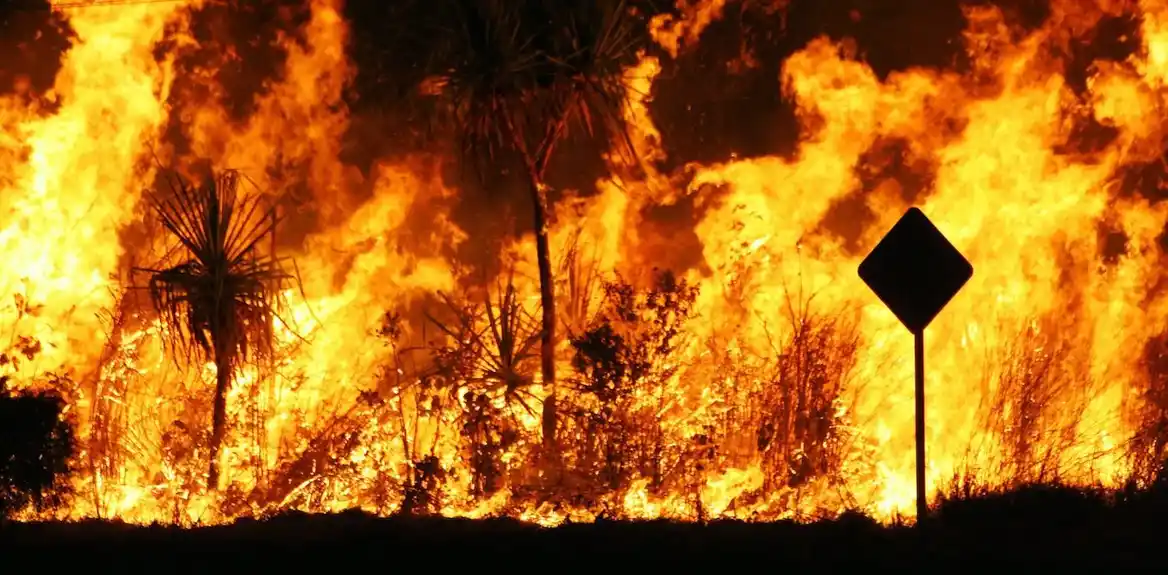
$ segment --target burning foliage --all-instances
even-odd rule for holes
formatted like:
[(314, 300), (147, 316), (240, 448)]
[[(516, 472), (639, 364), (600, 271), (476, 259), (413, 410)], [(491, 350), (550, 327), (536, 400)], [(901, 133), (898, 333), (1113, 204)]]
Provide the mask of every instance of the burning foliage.
[(265, 207), (262, 195), (241, 190), (246, 177), (234, 170), (227, 170), (201, 186), (190, 186), (177, 174), (170, 182), (169, 195), (152, 195), (151, 202), (164, 227), (179, 242), (177, 263), (165, 268), (140, 270), (150, 274), (148, 291), (155, 308), (173, 337), (171, 350), (178, 355), (200, 350), (213, 360), (216, 372), (209, 454), (208, 484), (213, 490), (218, 487), (219, 467), (218, 456), (227, 425), (227, 393), (234, 374), (243, 362), (271, 359), (276, 308), (282, 282), (289, 278), (274, 257), (263, 253), (263, 241), (270, 240), (278, 221), (274, 208)]
[(445, 343), (434, 348), (435, 375), (448, 385), (451, 398), (461, 407), (459, 430), (467, 451), (471, 475), (471, 493), (476, 496), (489, 496), (501, 488), (507, 473), (500, 458), (519, 440), (519, 417), (536, 417), (540, 398), (531, 391), (541, 333), (536, 319), (520, 304), (513, 281), (509, 281), (495, 291), (499, 294), (492, 299), (489, 291), (482, 302), (472, 301), (460, 304), (446, 297), (447, 310), (453, 319), (447, 323), (431, 316), (430, 320), (445, 336)]
[(686, 446), (672, 446), (662, 428), (662, 417), (674, 398), (668, 396), (669, 385), (680, 369), (681, 352), (686, 345), (684, 327), (691, 318), (696, 289), (667, 271), (653, 278), (652, 286), (642, 292), (619, 278), (605, 283), (599, 313), (583, 332), (572, 337), (573, 365), (578, 375), (573, 383), (579, 393), (570, 413), (574, 425), (572, 443), (577, 446), (574, 460), (569, 464), (573, 474), (585, 476), (607, 491), (618, 492), (629, 487), (634, 480), (647, 479), (652, 490), (660, 490), (670, 478), (670, 472), (684, 460)]

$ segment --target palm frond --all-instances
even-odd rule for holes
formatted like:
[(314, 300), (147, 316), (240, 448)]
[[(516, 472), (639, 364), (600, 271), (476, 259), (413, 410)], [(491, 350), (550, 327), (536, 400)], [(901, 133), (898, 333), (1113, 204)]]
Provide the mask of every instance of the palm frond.
[(264, 238), (273, 238), (279, 216), (259, 193), (244, 193), (240, 188), (244, 180), (255, 185), (236, 170), (226, 170), (202, 186), (191, 186), (177, 174), (167, 179), (170, 194), (148, 193), (148, 200), (162, 224), (181, 246), (168, 254), (169, 266), (144, 270), (151, 274), (147, 288), (155, 309), (167, 327), (166, 339), (175, 356), (180, 349), (189, 357), (196, 349), (214, 361), (216, 373), (207, 477), (210, 490), (218, 488), (219, 451), (228, 425), (226, 398), (237, 369), (243, 361), (272, 358), (274, 323), (278, 318), (275, 306), (281, 298), (282, 284), (292, 277), (284, 272), (274, 254), (263, 253), (260, 243)]
[(563, 31), (557, 36), (564, 42), (548, 59), (562, 70), (563, 84), (557, 88), (567, 116), (590, 137), (597, 137), (603, 134), (615, 139), (622, 152), (635, 153), (623, 114), (629, 98), (626, 71), (636, 60), (644, 39), (643, 35), (638, 35), (638, 24), (633, 18), (626, 0), (602, 0), (595, 2), (582, 2), (560, 10)]
[(626, 0), (602, 0), (567, 4), (553, 0), (484, 0), (476, 2), (449, 0), (439, 4), (450, 9), (436, 11), (451, 23), (439, 28), (441, 37), (430, 64), (434, 72), (420, 90), (445, 101), (446, 121), (457, 132), (461, 153), (480, 170), (498, 161), (501, 153), (517, 153), (541, 172), (557, 143), (577, 127), (584, 136), (616, 140), (623, 152), (635, 153), (624, 120), (624, 109), (629, 97), (625, 74), (648, 37), (632, 16)]
[(601, 273), (600, 259), (594, 250), (586, 248), (582, 229), (577, 229), (569, 239), (558, 267), (557, 277), (562, 279), (562, 292), (567, 305), (563, 308), (562, 326), (569, 338), (580, 335), (593, 315), (596, 304), (600, 302), (604, 283)]
[(449, 106), (450, 121), (457, 125), (463, 153), (477, 160), (490, 162), (494, 160), (501, 149), (509, 147), (511, 143), (504, 126), (524, 123), (524, 98), (534, 87), (534, 79), (539, 55), (529, 31), (524, 28), (520, 13), (505, 1), (488, 0), (481, 2), (448, 2), (450, 20), (436, 55), (436, 80)]
[(224, 354), (225, 366), (232, 368), (254, 356), (265, 357), (271, 354), (274, 322), (277, 318), (276, 305), (283, 283), (290, 278), (273, 255), (262, 253), (260, 242), (272, 234), (279, 221), (273, 207), (266, 205), (261, 194), (242, 192), (241, 185), (247, 178), (235, 170), (226, 170), (203, 186), (190, 185), (178, 175), (169, 178), (168, 194), (150, 193), (148, 200), (163, 226), (182, 246), (172, 254), (170, 266), (142, 269), (150, 274), (148, 289), (153, 305), (169, 329), (171, 348), (189, 353), (198, 349), (210, 356)]
[(439, 294), (451, 319), (445, 320), (426, 312), (427, 319), (446, 336), (447, 341), (438, 347), (439, 369), (447, 371), (463, 384), (482, 387), (479, 391), (499, 391), (509, 400), (524, 403), (516, 396), (532, 383), (531, 374), (536, 367), (537, 351), (540, 340), (539, 322), (522, 304), (512, 281), (508, 280), (505, 285), (499, 286), (494, 297), (488, 292), (481, 301), (458, 302), (444, 294)]

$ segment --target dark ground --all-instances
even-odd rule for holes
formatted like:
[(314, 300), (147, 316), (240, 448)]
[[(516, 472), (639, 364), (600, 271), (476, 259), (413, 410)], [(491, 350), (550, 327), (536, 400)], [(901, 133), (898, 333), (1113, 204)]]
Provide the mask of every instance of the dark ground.
[(418, 518), (380, 519), (357, 513), (322, 516), (293, 515), (192, 530), (164, 527), (131, 527), (113, 523), (19, 524), (0, 529), (0, 572), (5, 565), (19, 566), (19, 572), (70, 570), (84, 566), (85, 572), (258, 572), (340, 570), (355, 572), (502, 570), (574, 572), (604, 570), (680, 568), (684, 571), (735, 568), (805, 572), (823, 572), (882, 569), (891, 572), (1015, 572), (1021, 569), (1062, 569), (1076, 571), (1158, 570), (1163, 568), (1168, 498), (1155, 494), (1118, 496), (1058, 488), (1030, 488), (1006, 494), (944, 503), (923, 535), (911, 527), (881, 527), (858, 514), (814, 524), (721, 522), (702, 525), (664, 522), (575, 524), (547, 530), (507, 520), (478, 521)]

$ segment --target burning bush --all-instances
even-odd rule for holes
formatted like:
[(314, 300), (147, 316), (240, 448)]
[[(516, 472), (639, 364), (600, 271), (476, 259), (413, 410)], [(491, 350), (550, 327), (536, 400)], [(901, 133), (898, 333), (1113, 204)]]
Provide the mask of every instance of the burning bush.
[(71, 470), (69, 463), (75, 448), (73, 425), (64, 417), (66, 404), (60, 396), (51, 392), (11, 392), (5, 389), (7, 378), (0, 378), (0, 518), (7, 517), (32, 505), (38, 512), (59, 505), (69, 492), (69, 484), (64, 481)]
[(605, 283), (603, 300), (600, 311), (585, 331), (572, 337), (573, 365), (577, 373), (573, 383), (581, 394), (569, 411), (574, 423), (569, 442), (575, 445), (575, 470), (609, 491), (628, 486), (633, 479), (648, 478), (652, 486), (659, 487), (664, 482), (669, 460), (679, 458), (665, 452), (674, 447), (667, 442), (660, 415), (668, 400), (666, 386), (679, 371), (678, 352), (686, 348), (684, 325), (691, 317), (697, 290), (669, 272), (657, 273), (650, 288), (642, 291), (620, 279)]
[(797, 486), (813, 478), (838, 474), (844, 458), (844, 447), (840, 440), (841, 416), (841, 396), (847, 379), (855, 365), (860, 338), (853, 326), (839, 319), (815, 314), (808, 309), (790, 312), (790, 333), (779, 349), (770, 370), (769, 382), (759, 390), (756, 404), (758, 411), (757, 443), (768, 478), (782, 485)]
[(460, 406), (460, 432), (469, 457), (473, 495), (489, 495), (503, 487), (508, 471), (501, 457), (518, 441), (523, 417), (537, 418), (535, 404), (541, 400), (531, 390), (541, 332), (538, 322), (521, 304), (513, 281), (509, 278), (506, 284), (498, 287), (494, 296), (488, 291), (481, 300), (472, 297), (460, 303), (446, 297), (446, 307), (452, 319), (429, 318), (446, 335), (445, 341), (434, 348), (436, 370)]
[(1141, 394), (1144, 401), (1138, 406), (1136, 416), (1138, 425), (1130, 446), (1130, 455), (1134, 467), (1133, 479), (1139, 483), (1146, 484), (1159, 483), (1168, 476), (1164, 472), (1166, 468), (1165, 455), (1168, 450), (1168, 334), (1164, 334), (1147, 343), (1144, 354), (1147, 367), (1147, 385)]
[(1017, 485), (1058, 480), (1082, 462), (1066, 461), (1071, 448), (1084, 442), (1078, 432), (1092, 387), (1086, 365), (1078, 364), (1065, 335), (1053, 329), (1054, 321), (1039, 322), (1032, 321), (989, 357), (995, 373), (994, 384), (986, 399), (982, 426), (1000, 438), (1001, 463), (995, 475), (1004, 483)]
[[(792, 297), (779, 323), (770, 331), (771, 341), (768, 349), (752, 349), (738, 341), (712, 342), (707, 346), (714, 359), (711, 377), (722, 400), (712, 407), (711, 437), (724, 452), (719, 465), (740, 470), (757, 466), (762, 480), (742, 495), (746, 498), (782, 494), (782, 498), (799, 495), (800, 489), (815, 484), (841, 486), (839, 477), (862, 477), (872, 472), (868, 457), (871, 439), (856, 431), (849, 394), (859, 392), (861, 385), (854, 377), (860, 349), (859, 331), (847, 309), (817, 309), (809, 298), (798, 300)], [(838, 494), (849, 505), (851, 494), (840, 488)], [(809, 492), (822, 494), (820, 490), (810, 488)], [(788, 501), (794, 509), (799, 507), (796, 502)]]

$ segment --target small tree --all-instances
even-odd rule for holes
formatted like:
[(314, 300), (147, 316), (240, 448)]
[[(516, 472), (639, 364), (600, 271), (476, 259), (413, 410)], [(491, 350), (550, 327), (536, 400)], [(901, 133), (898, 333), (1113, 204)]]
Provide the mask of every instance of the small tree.
[(278, 221), (273, 207), (266, 206), (259, 194), (241, 193), (240, 186), (245, 179), (238, 171), (226, 170), (200, 187), (190, 186), (179, 176), (168, 179), (170, 195), (150, 194), (148, 199), (164, 227), (180, 244), (170, 253), (171, 263), (168, 267), (142, 269), (151, 275), (148, 288), (154, 306), (167, 326), (172, 351), (189, 353), (197, 350), (215, 362), (216, 373), (208, 482), (210, 490), (217, 487), (219, 474), (218, 457), (226, 426), (226, 395), (235, 372), (251, 355), (260, 360), (271, 356), (276, 303), (283, 283), (289, 278), (273, 255), (262, 253), (262, 240), (273, 237)]
[(75, 451), (74, 427), (65, 417), (65, 403), (60, 396), (49, 392), (10, 392), (5, 389), (7, 378), (0, 378), (0, 520), (31, 505), (38, 511), (57, 506), (70, 491), (68, 483), (64, 481), (71, 470), (69, 462)]
[(628, 97), (624, 70), (636, 56), (638, 25), (625, 0), (567, 2), (548, 0), (486, 0), (478, 2), (427, 3), (427, 10), (437, 16), (439, 39), (431, 63), (432, 76), (423, 84), (423, 92), (441, 97), (451, 125), (461, 141), (461, 152), (480, 169), (516, 158), (521, 165), (532, 205), (541, 296), (541, 371), (544, 384), (552, 388), (543, 412), (545, 446), (553, 449), (556, 422), (555, 393), (555, 304), (548, 230), (548, 195), (547, 168), (557, 148), (574, 130), (589, 136), (614, 136), (631, 155), (633, 148), (622, 116)]

